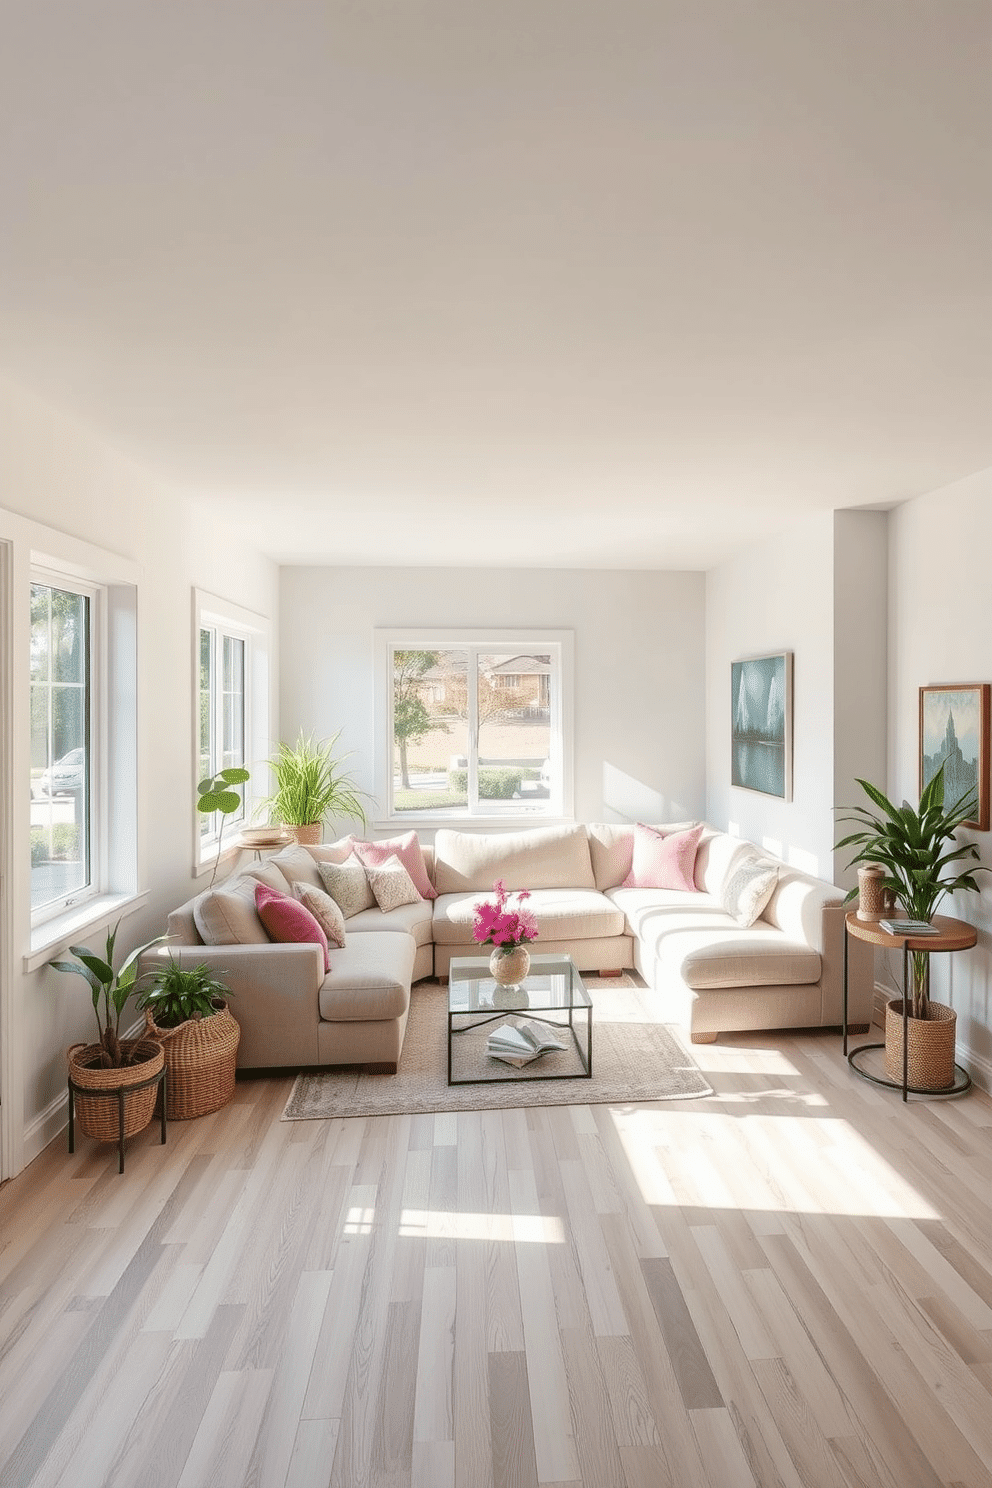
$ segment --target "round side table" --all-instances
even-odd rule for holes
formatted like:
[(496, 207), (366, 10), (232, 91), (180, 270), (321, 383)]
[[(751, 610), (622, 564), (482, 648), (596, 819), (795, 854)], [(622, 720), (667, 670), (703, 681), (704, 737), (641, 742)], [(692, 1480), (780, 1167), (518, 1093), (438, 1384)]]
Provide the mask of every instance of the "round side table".
[[(853, 910), (845, 915), (843, 1051), (852, 1069), (863, 1078), (881, 1086), (902, 1091), (903, 1102), (907, 1101), (909, 1093), (943, 1097), (962, 1094), (971, 1087), (971, 1078), (962, 1066), (955, 1064), (955, 1081), (950, 1087), (940, 1090), (911, 1087), (908, 1083), (908, 959), (911, 952), (951, 952), (973, 947), (977, 941), (977, 929), (966, 922), (945, 915), (935, 915), (931, 923), (937, 928), (938, 934), (912, 937), (892, 934), (876, 922), (862, 921)], [(848, 936), (882, 949), (903, 951), (903, 1078), (901, 1083), (878, 1076), (861, 1068), (857, 1060), (868, 1051), (885, 1048), (884, 1043), (863, 1044), (848, 1052)]]

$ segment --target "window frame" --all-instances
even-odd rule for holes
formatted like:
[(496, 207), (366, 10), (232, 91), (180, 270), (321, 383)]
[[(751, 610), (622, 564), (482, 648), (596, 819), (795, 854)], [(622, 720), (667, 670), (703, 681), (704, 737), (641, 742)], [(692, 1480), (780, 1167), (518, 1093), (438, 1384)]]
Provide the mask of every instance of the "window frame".
[[(373, 825), (377, 828), (459, 826), (463, 824), (495, 830), (517, 829), (526, 825), (551, 825), (574, 821), (573, 749), (574, 745), (573, 685), (574, 631), (556, 629), (518, 630), (511, 629), (407, 627), (375, 630), (375, 793), (381, 812)], [(560, 785), (558, 798), (550, 800), (547, 812), (525, 811), (436, 810), (395, 812), (393, 798), (393, 651), (398, 650), (467, 650), (472, 654), (506, 650), (521, 654), (547, 653), (553, 657), (552, 672), (557, 675), (558, 687), (552, 689), (550, 757)], [(470, 795), (477, 794), (478, 760), (469, 755)], [(474, 689), (469, 692), (470, 732), (476, 708)]]
[[(89, 601), (89, 630), (87, 646), (88, 686), (88, 832), (89, 876), (85, 885), (37, 907), (30, 907), (30, 924), (33, 931), (80, 912), (108, 891), (107, 726), (107, 704), (110, 663), (107, 642), (107, 587), (51, 566), (33, 562), (29, 571), (29, 592), (39, 586), (84, 597)], [(29, 689), (33, 686), (29, 670)]]
[[(213, 630), (216, 636), (214, 677), (219, 684), (211, 708), (216, 723), (223, 704), (223, 636), (244, 644), (243, 699), (243, 767), (252, 773), (268, 753), (270, 624), (267, 618), (202, 590), (194, 588), (192, 624), (192, 792), (193, 872), (195, 877), (213, 867), (218, 857), (219, 844), (224, 858), (236, 850), (236, 832), (229, 829), (248, 822), (257, 803), (265, 794), (252, 778), (243, 788), (243, 810), (225, 820), (222, 838), (219, 819), (208, 833), (201, 833), (203, 817), (195, 810), (195, 788), (202, 777), (200, 762), (200, 630)], [(219, 752), (211, 766), (213, 773), (221, 767)]]

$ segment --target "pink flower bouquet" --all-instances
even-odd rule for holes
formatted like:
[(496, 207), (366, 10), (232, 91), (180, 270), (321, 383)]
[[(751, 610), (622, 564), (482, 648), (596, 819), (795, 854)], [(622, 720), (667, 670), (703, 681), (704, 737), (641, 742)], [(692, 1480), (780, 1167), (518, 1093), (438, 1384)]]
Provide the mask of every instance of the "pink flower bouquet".
[[(477, 943), (491, 945), (506, 953), (536, 938), (538, 934), (538, 926), (535, 916), (523, 907), (523, 902), (531, 896), (527, 890), (508, 895), (502, 880), (497, 880), (494, 886), (496, 902), (485, 901), (477, 905), (474, 912), (473, 937)], [(515, 910), (507, 908), (512, 898), (516, 899), (521, 907)]]

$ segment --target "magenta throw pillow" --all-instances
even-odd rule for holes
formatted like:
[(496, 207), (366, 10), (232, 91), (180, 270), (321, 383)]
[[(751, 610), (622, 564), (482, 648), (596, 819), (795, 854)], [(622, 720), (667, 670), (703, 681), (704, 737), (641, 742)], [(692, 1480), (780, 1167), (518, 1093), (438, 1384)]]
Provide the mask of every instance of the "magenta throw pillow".
[(638, 822), (635, 827), (631, 870), (621, 887), (670, 889), (697, 892), (693, 874), (696, 854), (703, 831), (702, 824), (685, 831), (664, 835)]
[(365, 868), (382, 868), (391, 855), (395, 855), (408, 873), (421, 899), (436, 899), (437, 893), (428, 876), (422, 849), (415, 831), (411, 830), (402, 836), (377, 842), (354, 842), (353, 851)]
[(313, 914), (301, 903), (289, 896), (260, 883), (255, 890), (255, 904), (258, 915), (268, 935), (273, 941), (287, 943), (316, 943), (321, 946), (325, 972), (330, 968), (327, 936)]

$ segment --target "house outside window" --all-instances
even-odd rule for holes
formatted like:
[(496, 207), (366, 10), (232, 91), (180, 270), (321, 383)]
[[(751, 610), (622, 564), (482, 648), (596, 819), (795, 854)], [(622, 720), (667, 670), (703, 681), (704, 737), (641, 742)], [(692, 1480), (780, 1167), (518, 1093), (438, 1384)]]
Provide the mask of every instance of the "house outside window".
[(508, 632), (466, 633), (380, 632), (377, 654), (383, 698), (377, 795), (388, 819), (515, 818), (560, 818), (571, 813), (571, 633), (557, 632), (539, 637)]
[(96, 780), (93, 693), (94, 645), (98, 591), (69, 584), (68, 580), (45, 581), (40, 576), (31, 586), (30, 658), (31, 771), (30, 843), (32, 920), (41, 922), (95, 895), (99, 875), (94, 828), (99, 819), (94, 784)]

